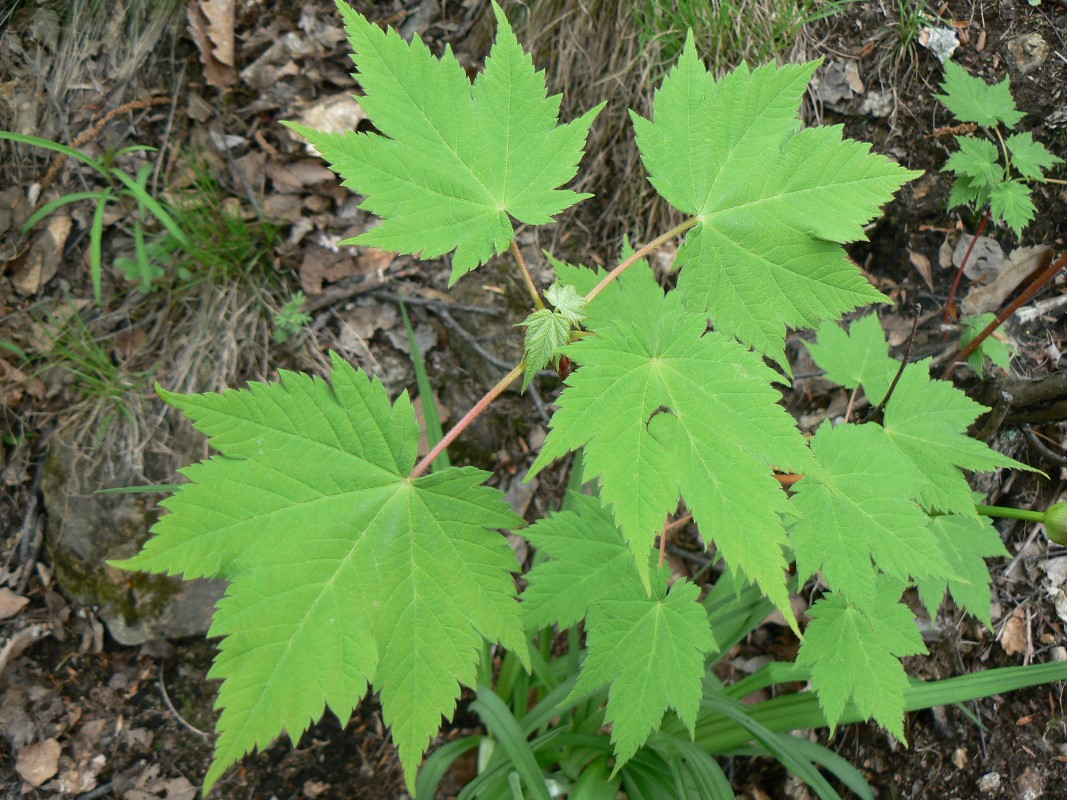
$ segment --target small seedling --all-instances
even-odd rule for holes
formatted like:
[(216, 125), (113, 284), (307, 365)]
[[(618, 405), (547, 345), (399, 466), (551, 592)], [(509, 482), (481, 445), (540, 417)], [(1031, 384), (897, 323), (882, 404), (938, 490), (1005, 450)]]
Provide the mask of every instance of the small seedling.
[(297, 334), (305, 326), (311, 322), (311, 315), (302, 310), (307, 298), (302, 291), (297, 291), (282, 307), (274, 316), (274, 328), (273, 339), (279, 343), (284, 343)]

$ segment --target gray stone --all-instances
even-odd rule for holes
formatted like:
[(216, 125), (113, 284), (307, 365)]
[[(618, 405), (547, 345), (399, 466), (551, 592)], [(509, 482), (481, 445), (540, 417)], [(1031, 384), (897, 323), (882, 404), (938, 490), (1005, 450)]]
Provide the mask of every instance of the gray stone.
[(1007, 40), (1006, 49), (1010, 60), (1015, 69), (1022, 74), (1027, 74), (1034, 71), (1047, 61), (1049, 53), (1049, 46), (1042, 36), (1036, 33), (1030, 33)]
[(130, 557), (140, 549), (159, 513), (153, 500), (158, 496), (144, 493), (96, 494), (98, 488), (143, 484), (145, 479), (129, 465), (95, 461), (81, 454), (68, 440), (58, 436), (51, 446), (41, 483), (47, 514), (46, 547), (55, 570), (55, 577), (63, 593), (74, 603), (92, 607), (116, 640), (123, 645), (137, 645), (153, 639), (198, 635), (207, 632), (215, 604), (225, 591), (226, 583), (220, 580), (183, 581), (177, 577), (129, 572), (109, 566), (106, 561)]

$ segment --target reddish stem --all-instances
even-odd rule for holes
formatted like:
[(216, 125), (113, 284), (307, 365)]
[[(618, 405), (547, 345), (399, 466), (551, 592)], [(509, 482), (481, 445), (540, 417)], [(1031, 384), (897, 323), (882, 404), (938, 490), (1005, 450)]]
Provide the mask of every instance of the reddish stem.
[(416, 464), (409, 476), (412, 480), (425, 472), (436, 458), (467, 427), (514, 381), (523, 374), (526, 362), (524, 359), (485, 394), (467, 413), (462, 419), (457, 422), (429, 453)]
[(627, 269), (639, 260), (668, 241), (695, 226), (700, 222), (699, 218), (693, 217), (678, 225), (650, 242), (638, 250), (609, 272), (586, 296), (586, 303), (590, 302), (611, 283), (615, 280)]
[(946, 374), (946, 379), (951, 377), (956, 362), (963, 361), (977, 349), (998, 327), (1020, 307), (1029, 301), (1044, 288), (1067, 263), (1067, 252), (1051, 264), (1041, 273), (1037, 277), (1026, 290), (999, 313), (996, 318), (983, 329), (967, 346), (961, 349), (949, 365)]
[(963, 259), (958, 270), (951, 288), (946, 307), (945, 322), (950, 323), (956, 319), (954, 301), (965, 267), (967, 264), (977, 241), (984, 231), (990, 218), (990, 211), (987, 207), (976, 232), (968, 246)]

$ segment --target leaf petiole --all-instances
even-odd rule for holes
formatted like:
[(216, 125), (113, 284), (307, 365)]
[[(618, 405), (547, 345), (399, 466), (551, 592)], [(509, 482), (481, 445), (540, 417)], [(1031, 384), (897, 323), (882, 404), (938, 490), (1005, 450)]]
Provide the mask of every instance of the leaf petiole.
[(982, 515), (997, 518), (1007, 518), (1039, 523), (1045, 522), (1045, 512), (1027, 509), (1021, 509), (1008, 507), (977, 505), (975, 510)]
[(526, 360), (523, 359), (482, 397), (444, 436), (430, 452), (417, 463), (408, 477), (414, 479), (426, 471), (432, 463), (458, 436), (467, 427), (513, 382), (521, 376), (525, 368)]
[(514, 238), (511, 243), (511, 250), (522, 275), (526, 287), (537, 309), (544, 309), (545, 305), (528, 269), (520, 250)]
[(589, 303), (626, 270), (647, 255), (673, 238), (696, 226), (700, 220), (695, 217), (691, 217), (645, 245), (615, 267), (586, 295), (586, 302)]

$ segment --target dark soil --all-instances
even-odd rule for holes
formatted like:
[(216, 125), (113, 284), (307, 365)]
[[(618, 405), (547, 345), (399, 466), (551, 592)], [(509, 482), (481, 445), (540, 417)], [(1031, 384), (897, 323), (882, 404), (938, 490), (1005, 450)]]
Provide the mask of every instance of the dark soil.
[[(21, 641), (0, 675), (0, 795), (31, 798), (192, 798), (211, 760), (215, 684), (207, 679), (214, 648), (201, 637), (125, 648), (109, 638), (92, 609), (69, 602), (52, 578), (36, 479), (53, 431), (70, 418), (71, 388), (37, 385), (10, 360), (0, 361), (4, 438), (0, 583), (30, 601), (18, 615), (0, 622), (0, 636)], [(945, 348), (939, 324), (955, 271), (939, 268), (939, 251), (979, 224), (970, 211), (945, 212), (950, 180), (940, 172), (953, 140), (940, 132), (953, 121), (934, 98), (942, 75), (936, 57), (916, 43), (902, 49), (898, 2), (847, 4), (843, 14), (810, 26), (794, 55), (856, 65), (863, 88), (830, 103), (813, 92), (807, 118), (845, 126), (845, 132), (927, 175), (907, 186), (850, 254), (896, 305), (880, 312), (899, 355), (916, 312), (921, 320), (916, 355), (935, 355)], [(1067, 726), (1062, 683), (908, 716), (906, 750), (874, 726), (852, 725), (817, 736), (863, 771), (881, 799), (1067, 798)], [(180, 13), (141, 77), (72, 110), (73, 134), (43, 124), (43, 134), (69, 141), (105, 111), (154, 90), (176, 91), (175, 115), (163, 107), (105, 129), (101, 136), (113, 147), (146, 142), (176, 151), (206, 137), (206, 129), (243, 136), (281, 165), (303, 160), (302, 150), (276, 125), (319, 96), (350, 89), (343, 42), (298, 58), (271, 94), (239, 82), (225, 95), (205, 85), (200, 61)], [(1015, 563), (994, 565), (994, 633), (949, 606), (923, 630), (931, 656), (909, 660), (910, 674), (929, 679), (1067, 656), (1067, 638), (1043, 566), (1057, 551), (1021, 523), (1000, 526)], [(1020, 127), (1067, 159), (1067, 12), (1060, 3), (952, 2), (926, 12), (960, 24), (959, 63), (987, 80), (1010, 78), (1017, 106), (1027, 114)], [(328, 714), (294, 745), (284, 738), (230, 771), (215, 789), (215, 798), (391, 799), (405, 796), (403, 778), (377, 703), (370, 697), (344, 726)], [(432, 340), (427, 363), (443, 404), (457, 417), (502, 373), (484, 355), (514, 362), (521, 342), (512, 326), (523, 292), (510, 273), (492, 266), (455, 287), (457, 300), (504, 314), (455, 311), (448, 320), (431, 304), (412, 307), (413, 322)], [(633, 185), (633, 154), (604, 159), (602, 148), (633, 146), (608, 134), (581, 189), (598, 194), (542, 236), (568, 257), (598, 264), (613, 261), (624, 225), (643, 234), (672, 215), (666, 208), (616, 201), (619, 188)], [(543, 408), (559, 388), (548, 378), (535, 385), (539, 397), (508, 395), (458, 443), (454, 456), (495, 472), (495, 484), (514, 493), (544, 430)], [(321, 353), (348, 340), (346, 326), (362, 308), (374, 312), (392, 301), (357, 288), (372, 272), (326, 278), (323, 295), (308, 293), (315, 308), (311, 334), (290, 349), (251, 353), (245, 341), (234, 358), (233, 381), (267, 377), (277, 368), (321, 366)], [(1001, 429), (994, 445), (1051, 476), (1002, 476), (978, 486), (1000, 504), (1042, 508), (1063, 490), (1065, 425), (1055, 418), (1029, 427)], [(361, 4), (373, 20), (411, 23), (438, 52), (446, 41), (472, 69), (485, 54), (487, 17), (475, 4), (393, 1)], [(22, 337), (36, 307), (67, 296), (88, 297), (85, 261), (87, 219), (74, 220), (82, 235), (69, 241), (55, 277), (37, 294), (16, 293), (9, 274), (0, 278), (0, 340)], [(329, 18), (329, 4), (242, 0), (237, 15), (238, 64), (247, 66), (285, 33), (297, 30), (306, 6)], [(298, 196), (299, 212), (320, 232), (337, 237), (364, 220), (333, 181), (312, 182), (290, 191), (261, 176), (252, 193)], [(1055, 374), (1067, 342), (1063, 311), (1056, 309), (1023, 329), (1007, 328), (1020, 349), (1012, 367), (1016, 378)], [(1019, 245), (1049, 244), (1058, 254), (1067, 246), (1067, 191), (1050, 184), (1035, 193), (1038, 215), (1019, 242), (1007, 229), (988, 232), (1008, 251)], [(756, 800), (810, 797), (775, 761), (737, 758), (727, 762), (738, 795)], [(810, 428), (845, 399), (813, 372), (798, 341), (793, 341), (797, 385), (785, 401)], [(414, 389), (414, 378), (395, 331), (384, 325), (364, 338), (390, 390)], [(378, 289), (432, 299), (446, 288), (447, 270), (417, 269), (397, 258)], [(14, 769), (21, 750), (49, 738), (62, 743), (59, 774), (35, 789)], [(0, 190), (38, 181), (51, 159), (0, 145)], [(294, 289), (309, 278), (309, 240), (279, 245), (271, 257), (282, 281)], [(726, 660), (794, 653), (797, 642), (784, 630), (765, 625)], [(566, 473), (547, 472), (523, 508), (533, 520), (561, 496)], [(1044, 60), (1024, 73), (1010, 43), (1035, 34), (1046, 44)], [(537, 37), (552, 82), (567, 49), (539, 31), (520, 30), (520, 39)], [(579, 74), (567, 106), (587, 108), (599, 100), (600, 76)], [(0, 20), (13, 33), (35, 21), (36, 3), (22, 2)], [(463, 702), (443, 740), (471, 731), (478, 723)], [(1014, 620), (1025, 638), (1023, 651), (1007, 654), (1002, 633)], [(536, 271), (544, 267), (536, 235), (523, 233), (519, 239)], [(956, 378), (979, 398), (996, 388), (963, 370)], [(0, 129), (11, 125), (4, 117), (7, 68), (0, 54)], [(79, 172), (68, 166), (58, 179), (65, 191), (81, 190)], [(890, 99), (884, 116), (864, 105), (875, 91)], [(110, 302), (123, 307), (124, 285), (109, 276)], [(184, 111), (200, 102), (208, 109), (199, 125)], [(645, 112), (647, 92), (624, 101)], [(459, 770), (449, 784), (454, 792), (469, 775)], [(229, 190), (246, 203), (246, 189), (234, 181)], [(928, 284), (915, 264), (932, 264)], [(165, 363), (164, 352), (141, 355)]]

